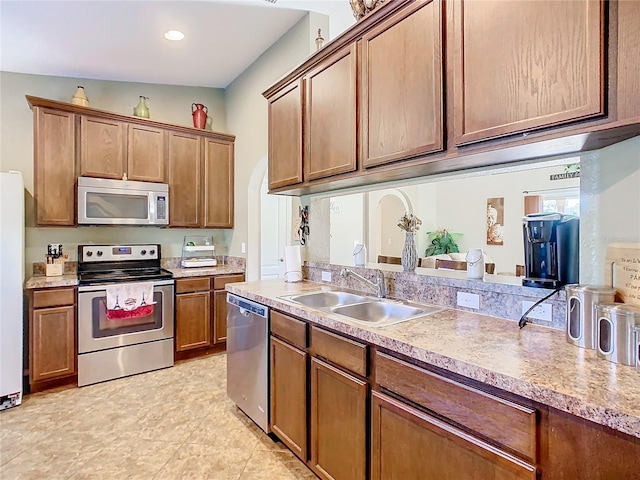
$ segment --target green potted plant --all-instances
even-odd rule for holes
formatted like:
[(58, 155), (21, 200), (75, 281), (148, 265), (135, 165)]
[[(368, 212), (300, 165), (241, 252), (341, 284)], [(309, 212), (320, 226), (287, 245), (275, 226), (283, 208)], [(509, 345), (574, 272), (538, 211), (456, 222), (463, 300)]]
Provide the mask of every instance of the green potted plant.
[(454, 236), (461, 236), (461, 234), (453, 233), (448, 232), (446, 229), (443, 229), (427, 233), (430, 243), (425, 252), (426, 257), (441, 254), (458, 253), (459, 249)]

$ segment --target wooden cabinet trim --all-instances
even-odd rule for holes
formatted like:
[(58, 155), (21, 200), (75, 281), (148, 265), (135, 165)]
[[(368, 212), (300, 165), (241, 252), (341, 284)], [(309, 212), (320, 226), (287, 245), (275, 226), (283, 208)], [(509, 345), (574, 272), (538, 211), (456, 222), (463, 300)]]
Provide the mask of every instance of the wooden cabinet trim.
[(196, 278), (190, 278), (176, 279), (175, 285), (177, 294), (187, 293), (194, 292), (203, 291), (207, 291), (211, 289), (211, 277), (198, 277)]
[[(381, 432), (381, 409), (385, 409), (399, 416), (419, 424), (419, 426), (449, 440), (457, 448), (463, 448), (482, 458), (486, 461), (510, 472), (513, 476), (499, 478), (507, 478), (533, 480), (537, 480), (537, 471), (536, 467), (513, 456), (462, 431), (429, 415), (404, 404), (392, 398), (374, 391), (372, 395), (372, 472), (377, 473), (381, 471), (381, 457), (378, 453), (380, 448), (380, 439), (376, 432)], [(385, 480), (375, 473), (372, 479)]]
[[(437, 0), (420, 0), (400, 11), (363, 35), (360, 43), (360, 54), (359, 63), (361, 67), (360, 76), (360, 140), (362, 167), (366, 168), (433, 152), (442, 151), (444, 147), (443, 116), (444, 108), (443, 85), (443, 26), (442, 3)], [(401, 22), (407, 21), (412, 15), (427, 14), (427, 9), (433, 9), (432, 24), (428, 26), (433, 34), (433, 47), (431, 52), (424, 52), (425, 46), (421, 44), (415, 46), (421, 53), (431, 53), (433, 74), (431, 79), (426, 79), (421, 76), (417, 81), (424, 90), (431, 89), (431, 96), (417, 96), (417, 92), (408, 90), (409, 85), (418, 88), (413, 84), (394, 85), (389, 88), (401, 88), (407, 105), (398, 105), (397, 108), (402, 110), (404, 121), (410, 123), (400, 135), (392, 135), (407, 141), (407, 132), (418, 125), (422, 125), (421, 132), (423, 143), (419, 145), (408, 146), (395, 151), (380, 155), (372, 155), (369, 148), (371, 137), (380, 142), (378, 132), (370, 132), (369, 115), (383, 112), (389, 115), (389, 109), (378, 108), (370, 110), (371, 101), (379, 100), (379, 96), (371, 92), (370, 84), (371, 74), (369, 66), (370, 44), (384, 34), (401, 27)], [(428, 121), (424, 116), (407, 118), (408, 110), (415, 106), (414, 114), (419, 110), (421, 115), (426, 115), (430, 108), (433, 108), (433, 115), (429, 120), (433, 120), (433, 127), (420, 123)], [(388, 66), (377, 65), (383, 73), (397, 77), (397, 72), (391, 73), (387, 71)], [(395, 125), (386, 125), (386, 129), (395, 128), (399, 121), (386, 118), (387, 122)], [(414, 104), (416, 100), (430, 103), (421, 108)], [(389, 48), (389, 55), (398, 56), (398, 50)], [(417, 59), (406, 53), (408, 62), (414, 63)], [(412, 99), (406, 97), (412, 93), (415, 95)], [(433, 140), (428, 142), (427, 135)]]
[(32, 308), (41, 308), (61, 306), (70, 305), (74, 305), (76, 302), (76, 293), (75, 288), (49, 288), (45, 289), (33, 290), (32, 303)]
[(324, 330), (312, 325), (310, 336), (310, 351), (312, 355), (321, 357), (364, 377), (367, 377), (367, 357), (368, 349), (367, 345), (363, 344)]
[(34, 96), (26, 95), (27, 102), (31, 108), (40, 107), (44, 107), (66, 112), (82, 115), (90, 115), (97, 118), (105, 118), (153, 128), (167, 128), (173, 131), (202, 136), (230, 142), (235, 141), (235, 135), (219, 132), (197, 129), (180, 125), (159, 122), (138, 117), (128, 116), (89, 107), (85, 107), (72, 104)]
[(285, 340), (295, 346), (301, 349), (307, 348), (307, 324), (304, 322), (274, 310), (271, 310), (271, 333)]
[(213, 285), (215, 290), (223, 290), (227, 284), (232, 283), (244, 282), (245, 279), (244, 274), (234, 274), (230, 275), (225, 275), (217, 276), (213, 277)]
[(376, 383), (383, 387), (459, 424), (518, 452), (531, 460), (536, 461), (537, 443), (536, 410), (516, 404), (446, 378), (380, 352), (376, 351), (374, 364)]
[[(467, 71), (464, 47), (471, 43), (466, 39), (465, 14), (465, 0), (459, 0), (453, 3), (453, 49), (455, 53), (454, 72), (454, 144), (461, 145), (540, 128), (551, 127), (562, 124), (603, 115), (605, 104), (605, 57), (606, 53), (604, 47), (605, 13), (603, 0), (594, 1), (574, 2), (575, 6), (581, 4), (586, 8), (587, 37), (584, 41), (585, 45), (586, 65), (580, 72), (586, 76), (586, 99), (584, 103), (572, 109), (550, 113), (474, 130), (467, 127), (466, 112), (468, 101), (466, 96), (467, 82)], [(597, 59), (591, 58), (588, 52), (599, 51)], [(499, 39), (498, 32), (494, 32)], [(476, 95), (483, 95), (477, 91)], [(593, 62), (599, 62), (596, 66)]]

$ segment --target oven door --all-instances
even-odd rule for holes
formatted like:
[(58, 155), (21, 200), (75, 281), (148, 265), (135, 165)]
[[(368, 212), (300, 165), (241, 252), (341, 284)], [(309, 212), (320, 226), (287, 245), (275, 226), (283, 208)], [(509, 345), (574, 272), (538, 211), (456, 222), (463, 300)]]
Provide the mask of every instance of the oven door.
[(154, 282), (154, 297), (155, 305), (152, 313), (143, 317), (124, 319), (108, 319), (106, 305), (106, 290), (104, 285), (79, 286), (78, 291), (78, 353), (80, 354), (124, 346), (137, 344), (172, 338), (174, 334), (174, 280), (163, 280)]

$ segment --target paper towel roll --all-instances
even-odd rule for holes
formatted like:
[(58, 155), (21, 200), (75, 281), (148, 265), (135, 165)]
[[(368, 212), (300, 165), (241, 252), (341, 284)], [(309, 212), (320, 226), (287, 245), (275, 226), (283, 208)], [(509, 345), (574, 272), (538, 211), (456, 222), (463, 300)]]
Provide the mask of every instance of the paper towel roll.
[(285, 246), (284, 258), (285, 262), (285, 275), (284, 277), (286, 282), (298, 282), (302, 280), (302, 270), (301, 251), (300, 246)]

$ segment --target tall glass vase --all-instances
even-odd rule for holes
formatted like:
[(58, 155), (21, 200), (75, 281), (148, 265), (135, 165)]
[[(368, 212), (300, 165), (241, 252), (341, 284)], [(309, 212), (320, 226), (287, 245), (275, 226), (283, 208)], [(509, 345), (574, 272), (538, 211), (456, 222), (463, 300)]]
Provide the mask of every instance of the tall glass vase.
[(405, 243), (402, 252), (401, 257), (401, 261), (404, 271), (414, 271), (417, 265), (418, 257), (417, 253), (417, 249), (413, 232), (406, 232)]

